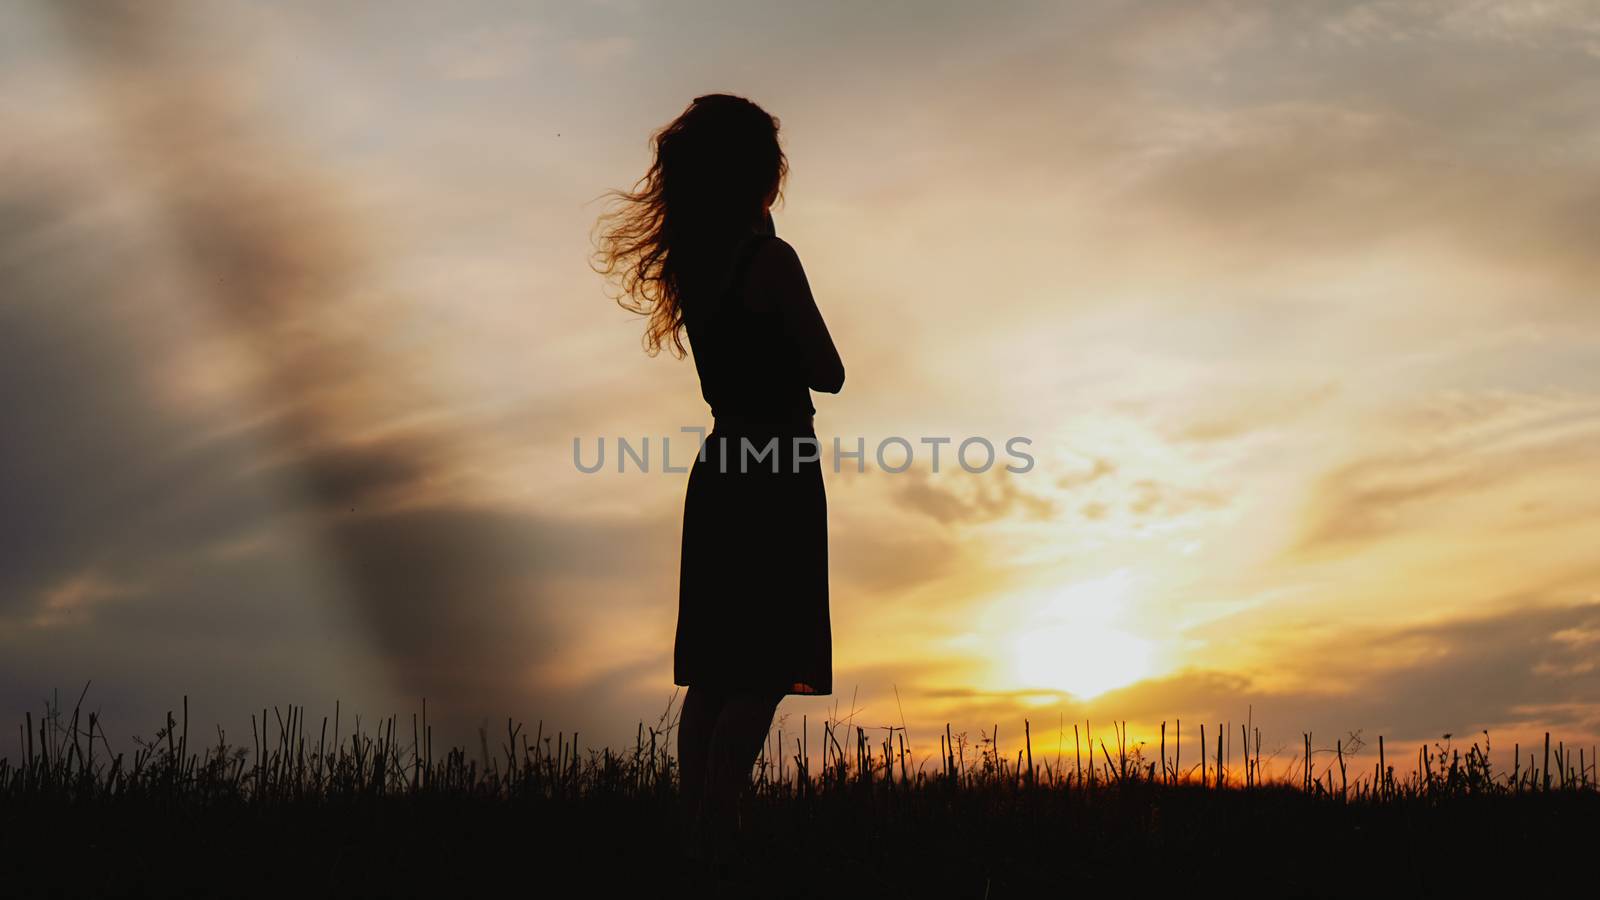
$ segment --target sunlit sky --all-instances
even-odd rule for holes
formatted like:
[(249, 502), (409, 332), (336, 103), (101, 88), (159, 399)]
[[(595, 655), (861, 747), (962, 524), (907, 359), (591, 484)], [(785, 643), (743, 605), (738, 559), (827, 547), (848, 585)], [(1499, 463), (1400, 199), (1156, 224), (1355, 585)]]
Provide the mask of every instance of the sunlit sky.
[(1591, 3), (463, 3), (78, 5), (40, 2), (0, 8), (0, 411), (1, 415), (0, 700), (8, 717), (84, 687), (111, 723), (146, 733), (187, 693), (197, 718), (246, 730), (250, 710), (279, 703), (407, 716), (421, 705), (453, 735), (510, 716), (621, 745), (668, 707), (684, 475), (575, 469), (572, 440), (659, 437), (710, 424), (691, 362), (640, 351), (641, 321), (615, 306), (588, 261), (604, 191), (631, 185), (649, 163), (648, 136), (701, 92), (737, 92), (778, 115), (792, 171), (775, 227), (797, 250), (849, 373), (841, 394), (816, 396), (821, 438), (1030, 437), (1031, 472), (970, 474), (919, 453), (906, 473), (827, 471), (836, 695), (786, 700), (780, 716), (905, 725), (921, 747), (943, 730), (1019, 729), (1124, 718), (1143, 736), (1170, 719), (1262, 725), (1269, 750), (1310, 731), (1422, 740), (1452, 734), (1600, 736), (1600, 296), (1600, 9)]

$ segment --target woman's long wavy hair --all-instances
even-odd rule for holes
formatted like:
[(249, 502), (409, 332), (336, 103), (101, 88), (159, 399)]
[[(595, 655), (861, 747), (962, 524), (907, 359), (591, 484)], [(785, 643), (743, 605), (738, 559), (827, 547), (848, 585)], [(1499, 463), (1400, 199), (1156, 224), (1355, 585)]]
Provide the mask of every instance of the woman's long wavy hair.
[(654, 162), (631, 191), (609, 191), (617, 206), (600, 216), (598, 246), (591, 267), (619, 285), (615, 300), (626, 310), (649, 317), (643, 341), (646, 352), (654, 357), (665, 345), (680, 359), (686, 354), (683, 338), (685, 315), (693, 313), (694, 299), (722, 283), (740, 241), (758, 221), (768, 197), (780, 198), (789, 166), (778, 140), (779, 120), (745, 98), (722, 93), (696, 97), (680, 116), (653, 134)]

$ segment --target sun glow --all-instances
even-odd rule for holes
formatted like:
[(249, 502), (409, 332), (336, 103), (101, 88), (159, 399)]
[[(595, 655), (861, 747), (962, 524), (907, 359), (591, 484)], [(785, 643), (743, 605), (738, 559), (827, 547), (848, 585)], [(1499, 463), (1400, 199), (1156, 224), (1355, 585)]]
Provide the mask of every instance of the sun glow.
[(1067, 692), (1083, 700), (1152, 675), (1155, 657), (1154, 644), (1115, 624), (1133, 580), (1125, 568), (1104, 577), (1078, 583), (1032, 599), (1022, 616), (1023, 621), (1007, 646), (1011, 682), (1025, 688)]
[(1025, 687), (1063, 690), (1081, 699), (1091, 698), (1109, 690), (1129, 684), (1149, 674), (1153, 655), (1151, 643), (1126, 632), (1092, 625), (1084, 626), (1063, 623), (1027, 631), (1014, 639), (1012, 650), (1016, 677)]

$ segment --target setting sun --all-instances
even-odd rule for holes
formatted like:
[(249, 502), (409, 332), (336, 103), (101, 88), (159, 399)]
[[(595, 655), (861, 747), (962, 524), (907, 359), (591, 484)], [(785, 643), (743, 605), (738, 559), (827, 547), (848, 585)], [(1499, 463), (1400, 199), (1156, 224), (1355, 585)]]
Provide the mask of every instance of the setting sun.
[(1150, 643), (1126, 632), (1091, 623), (1081, 625), (1064, 622), (1026, 631), (1017, 636), (1012, 645), (1016, 677), (1023, 687), (1064, 691), (1080, 699), (1090, 699), (1109, 690), (1130, 684), (1148, 675), (1152, 656)]
[(1135, 579), (1127, 569), (1118, 569), (1110, 574), (1061, 587), (1024, 595), (1013, 600), (1019, 622), (1003, 642), (1009, 651), (1000, 657), (1009, 664), (997, 674), (1010, 688), (1066, 693), (1083, 701), (1150, 676), (1155, 655), (1152, 642), (1131, 632), (1120, 620), (1132, 594)]

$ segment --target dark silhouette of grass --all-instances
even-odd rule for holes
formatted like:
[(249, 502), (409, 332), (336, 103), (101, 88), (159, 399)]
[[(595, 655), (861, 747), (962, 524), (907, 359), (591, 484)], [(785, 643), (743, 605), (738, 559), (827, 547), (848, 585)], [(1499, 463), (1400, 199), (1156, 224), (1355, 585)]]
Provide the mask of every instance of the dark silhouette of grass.
[(481, 732), (476, 755), (456, 746), (435, 754), (424, 714), (345, 734), (338, 714), (311, 727), (301, 706), (261, 711), (249, 747), (191, 741), (186, 703), (133, 752), (116, 752), (81, 699), (70, 714), (52, 706), (19, 726), (20, 759), (0, 758), (0, 896), (473, 896), (489, 892), (567, 890), (589, 895), (996, 897), (1090, 889), (1269, 893), (1289, 896), (1436, 895), (1497, 885), (1523, 891), (1582, 863), (1600, 835), (1600, 804), (1590, 752), (1573, 761), (1561, 742), (1505, 773), (1492, 770), (1487, 746), (1420, 748), (1413, 770), (1398, 776), (1385, 747), (1373, 772), (1351, 779), (1343, 740), (1323, 766), (1306, 734), (1301, 761), (1268, 778), (1260, 760), (1259, 734), (1240, 731), (1244, 762), (1233, 772), (1215, 735), (1186, 770), (1176, 729), (1153, 762), (1116, 725), (1112, 747), (1083, 730), (1075, 756), (1035, 761), (1027, 724), (1016, 754), (1000, 753), (994, 731), (973, 744), (947, 728), (937, 762), (911, 758), (902, 728), (888, 728), (882, 741), (844, 722), (824, 722), (820, 748), (806, 736), (771, 736), (735, 825), (708, 860), (679, 812), (670, 716), (640, 728), (630, 749), (582, 749), (577, 736), (509, 723), (501, 736)]

